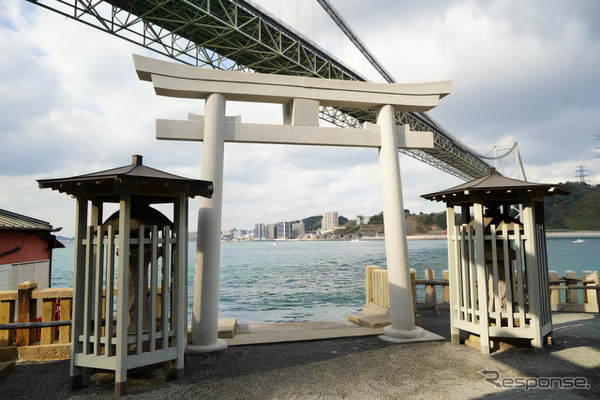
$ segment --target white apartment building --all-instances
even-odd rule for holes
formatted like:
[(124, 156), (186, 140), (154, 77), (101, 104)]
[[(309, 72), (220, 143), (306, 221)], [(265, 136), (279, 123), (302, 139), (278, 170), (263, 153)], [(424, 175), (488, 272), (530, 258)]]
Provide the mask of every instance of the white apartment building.
[(331, 231), (337, 228), (339, 228), (339, 216), (338, 212), (326, 212), (322, 220), (322, 230), (325, 231)]
[(257, 240), (263, 240), (267, 239), (268, 234), (267, 231), (267, 227), (265, 224), (259, 223), (260, 224), (255, 224), (254, 235), (254, 239)]
[(276, 225), (277, 229), (276, 231), (276, 235), (277, 239), (289, 239), (290, 237), (290, 222), (278, 222)]
[(356, 225), (365, 225), (369, 223), (370, 217), (366, 217), (362, 215), (356, 215)]
[(277, 238), (277, 225), (275, 224), (268, 224), (267, 227), (267, 239), (272, 240)]

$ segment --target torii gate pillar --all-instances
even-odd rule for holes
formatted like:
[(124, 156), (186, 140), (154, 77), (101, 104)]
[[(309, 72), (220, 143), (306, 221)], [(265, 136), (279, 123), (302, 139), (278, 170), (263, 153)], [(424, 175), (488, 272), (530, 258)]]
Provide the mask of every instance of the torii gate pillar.
[(406, 306), (412, 304), (412, 293), (408, 255), (407, 236), (405, 222), (397, 138), (394, 106), (386, 105), (378, 108), (377, 119), (381, 134), (381, 146), (379, 152), (380, 167), (381, 171), (385, 241), (390, 302), (390, 313), (391, 325), (384, 328), (384, 333), (393, 338), (413, 338), (425, 336), (425, 330), (415, 326), (413, 308)]
[(204, 136), (201, 177), (213, 182), (214, 189), (213, 198), (201, 198), (198, 219), (196, 251), (195, 280), (200, 282), (200, 287), (195, 287), (193, 298), (192, 333), (192, 341), (193, 347), (189, 347), (189, 351), (208, 352), (220, 350), (227, 348), (227, 343), (223, 340), (218, 338), (218, 311), (219, 291), (220, 241), (223, 189), (224, 134), (225, 130), (225, 119), (226, 99), (220, 94), (215, 93), (208, 96), (205, 103)]

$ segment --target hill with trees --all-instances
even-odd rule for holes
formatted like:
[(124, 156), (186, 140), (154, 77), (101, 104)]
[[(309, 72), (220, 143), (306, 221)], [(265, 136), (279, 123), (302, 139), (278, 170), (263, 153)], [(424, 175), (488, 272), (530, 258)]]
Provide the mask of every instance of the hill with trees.
[(544, 206), (546, 225), (546, 229), (567, 229), (575, 231), (582, 230), (600, 231), (600, 185), (593, 186), (585, 183), (571, 182), (567, 182), (559, 185), (571, 193), (569, 196), (553, 196), (544, 198)]
[[(305, 225), (305, 232), (314, 232), (320, 229), (322, 225), (322, 221), (323, 215), (316, 215), (318, 216), (313, 216), (302, 219)], [(348, 222), (348, 218), (339, 215), (338, 219), (340, 227)]]

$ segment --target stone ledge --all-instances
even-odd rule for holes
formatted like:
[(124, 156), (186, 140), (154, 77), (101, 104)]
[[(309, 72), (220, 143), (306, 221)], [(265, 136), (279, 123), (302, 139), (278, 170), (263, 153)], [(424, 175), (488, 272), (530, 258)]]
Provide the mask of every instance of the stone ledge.
[(59, 360), (70, 359), (71, 347), (71, 343), (66, 344), (55, 344), (45, 345), (23, 346), (18, 348), (18, 358), (22, 361), (42, 361)]
[(33, 290), (32, 294), (32, 298), (35, 299), (58, 298), (73, 298), (73, 288), (48, 288), (46, 289)]
[(16, 290), (2, 290), (4, 291), (0, 291), (0, 301), (17, 300), (18, 298), (18, 291)]

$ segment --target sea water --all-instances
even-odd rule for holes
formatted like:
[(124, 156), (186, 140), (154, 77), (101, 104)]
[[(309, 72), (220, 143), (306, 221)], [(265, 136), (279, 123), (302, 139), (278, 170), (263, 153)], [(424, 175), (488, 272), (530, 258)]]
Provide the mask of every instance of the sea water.
[[(372, 264), (386, 268), (384, 240), (362, 240), (357, 242), (345, 241), (281, 241), (221, 242), (220, 295), (219, 309), (221, 318), (236, 317), (239, 323), (302, 321), (322, 321), (345, 320), (348, 315), (360, 313), (365, 306), (365, 267)], [(566, 270), (574, 270), (580, 275), (583, 270), (600, 270), (600, 238), (590, 238), (581, 243), (574, 244), (572, 239), (549, 238), (547, 242), (549, 269), (558, 271), (563, 277)], [(447, 244), (445, 240), (409, 240), (409, 265), (417, 271), (417, 276), (422, 279), (426, 268), (434, 269), (437, 279), (442, 279), (442, 272), (448, 268), (447, 255)], [(52, 287), (72, 287), (74, 243), (66, 243), (66, 248), (53, 250)], [(188, 260), (188, 314), (191, 315), (194, 280), (195, 246), (190, 242)], [(420, 287), (417, 293), (417, 300), (424, 300), (424, 288)]]

